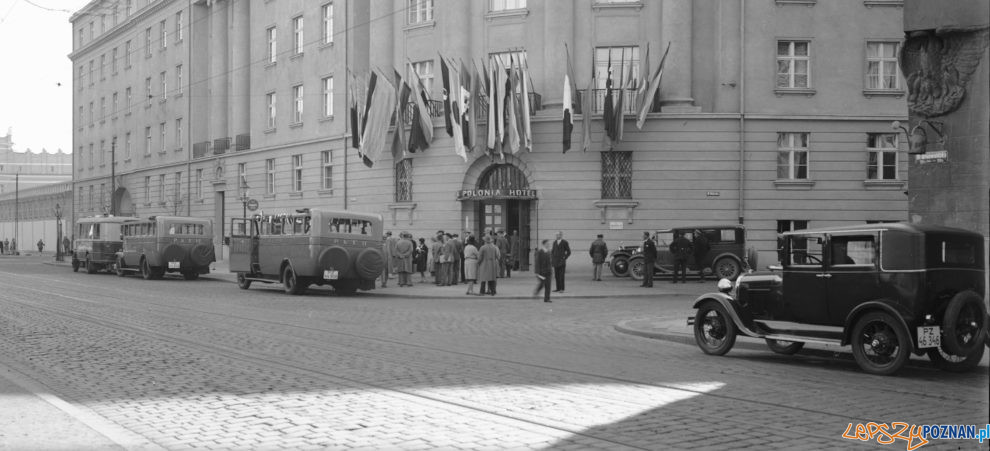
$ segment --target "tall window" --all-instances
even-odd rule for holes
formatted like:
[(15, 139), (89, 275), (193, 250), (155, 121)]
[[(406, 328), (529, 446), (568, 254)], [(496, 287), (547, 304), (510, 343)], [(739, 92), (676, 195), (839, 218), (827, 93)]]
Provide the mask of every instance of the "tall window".
[(322, 113), (324, 117), (329, 117), (333, 116), (333, 76), (322, 78)]
[(632, 152), (628, 151), (612, 151), (610, 152), (601, 152), (601, 178), (602, 182), (601, 189), (601, 195), (602, 199), (632, 199)]
[(124, 65), (125, 69), (126, 69), (131, 67), (131, 57), (132, 49), (131, 40), (126, 40), (124, 48)]
[[(609, 72), (611, 66), (611, 88), (618, 91), (613, 91), (613, 102), (618, 100), (617, 96), (620, 91), (623, 96), (623, 110), (628, 113), (638, 111), (636, 103), (635, 84), (640, 73), (640, 50), (638, 46), (617, 46), (613, 47), (595, 47), (595, 89), (593, 101), (594, 112), (600, 112), (604, 110), (604, 103), (607, 92), (606, 88)], [(624, 85), (629, 88), (622, 89)]]
[(101, 166), (105, 165), (106, 155), (105, 140), (100, 140), (99, 153), (99, 162)]
[(89, 143), (89, 168), (92, 169), (94, 165), (95, 159), (94, 143)]
[(89, 83), (91, 87), (95, 82), (95, 64), (93, 60), (89, 60)]
[(182, 118), (176, 118), (175, 121), (175, 147), (177, 150), (183, 148), (183, 122)]
[(809, 162), (808, 164), (809, 149), (808, 145), (809, 133), (796, 133), (786, 132), (784, 133), (778, 133), (778, 148), (777, 171), (777, 178), (781, 180), (804, 180), (809, 178), (808, 173)]
[(100, 121), (101, 123), (105, 121), (106, 117), (106, 101), (105, 97), (101, 97), (100, 100)]
[(125, 17), (127, 17), (131, 16), (133, 8), (133, 4), (134, 0), (126, 0), (125, 5)]
[(897, 180), (898, 146), (898, 135), (891, 133), (868, 134), (867, 150), (868, 154), (867, 179), (872, 180)]
[(270, 63), (275, 63), (277, 56), (277, 32), (276, 27), (271, 27), (266, 30), (268, 47), (267, 45), (268, 56), (267, 54), (269, 64)]
[(160, 78), (161, 100), (165, 100), (167, 97), (167, 76), (165, 70), (160, 73)]
[(166, 180), (166, 175), (164, 174), (159, 175), (158, 194), (158, 200), (161, 204), (165, 202)]
[(106, 201), (106, 187), (105, 183), (101, 183), (100, 185), (99, 196), (99, 205), (102, 206), (107, 204)]
[(322, 172), (322, 179), (321, 190), (331, 190), (333, 186), (333, 168), (331, 150), (325, 150), (321, 152)]
[(527, 3), (526, 0), (491, 0), (491, 11), (498, 11), (518, 9), (522, 9), (527, 7)]
[(810, 55), (809, 51), (810, 41), (781, 40), (777, 42), (777, 67), (776, 88), (810, 88)]
[(129, 160), (131, 157), (131, 145), (132, 141), (131, 136), (131, 132), (125, 133), (124, 148), (124, 156), (125, 160)]
[(322, 23), (321, 42), (324, 44), (329, 44), (333, 42), (333, 34), (334, 30), (333, 23), (333, 2), (322, 5)]
[(102, 54), (101, 53), (100, 58), (100, 64), (99, 71), (100, 79), (105, 81), (106, 54)]
[(303, 53), (304, 43), (304, 19), (301, 15), (292, 19), (293, 37), (293, 54), (297, 55)]
[(304, 94), (304, 89), (303, 85), (297, 85), (292, 87), (293, 95), (293, 112), (292, 123), (301, 123), (303, 120)]
[(145, 91), (146, 101), (145, 101), (147, 105), (150, 105), (151, 101), (152, 97), (153, 99), (152, 92), (152, 87), (151, 77), (146, 77), (145, 84)]
[(404, 159), (395, 164), (395, 202), (408, 202), (412, 201), (413, 187), (413, 172), (412, 159)]
[(145, 57), (151, 57), (152, 53), (152, 31), (151, 27), (147, 27), (145, 31)]
[(90, 101), (92, 102), (89, 102), (89, 112), (90, 120), (89, 122), (91, 126), (95, 121), (95, 114), (94, 102)]
[(166, 49), (167, 45), (167, 27), (166, 20), (162, 19), (159, 25), (160, 31), (159, 35), (160, 42), (159, 46), (162, 50)]
[(79, 90), (81, 90), (83, 85), (85, 84), (85, 69), (83, 65), (78, 66), (78, 82)]
[(159, 131), (160, 145), (159, 152), (164, 153), (166, 150), (166, 122), (161, 122), (159, 127)]
[(112, 95), (111, 110), (111, 114), (115, 116), (117, 113), (119, 104), (118, 99), (118, 92), (113, 92)]
[(177, 94), (181, 94), (183, 89), (182, 81), (183, 77), (183, 68), (182, 64), (177, 64), (175, 70), (175, 85)]
[(275, 194), (275, 159), (266, 159), (266, 194)]
[(899, 43), (895, 42), (867, 42), (867, 64), (866, 79), (867, 89), (882, 90), (896, 90), (900, 89), (897, 59)]
[(276, 94), (273, 92), (267, 94), (267, 116), (268, 118), (267, 125), (269, 129), (274, 129), (276, 126)]
[(298, 192), (302, 191), (303, 160), (301, 154), (297, 154), (292, 156), (293, 169), (292, 172), (292, 181), (293, 191)]
[(202, 200), (204, 198), (203, 194), (204, 194), (203, 186), (204, 182), (203, 174), (204, 170), (200, 168), (196, 170), (196, 182), (195, 180), (196, 185), (195, 187), (196, 199)]
[(434, 64), (433, 60), (426, 60), (424, 61), (415, 62), (410, 64), (410, 79), (413, 72), (419, 77), (427, 94), (431, 93), (434, 77)]
[(118, 49), (119, 48), (115, 47), (112, 49), (111, 56), (111, 69), (113, 75), (117, 74), (118, 70)]
[(145, 126), (145, 155), (147, 156), (151, 155), (152, 145), (152, 135), (150, 126)]
[(408, 0), (408, 24), (416, 24), (428, 22), (433, 20), (433, 0)]
[(149, 176), (145, 176), (144, 179), (144, 201), (145, 203), (149, 203), (151, 202), (151, 198), (150, 183), (151, 177)]
[(183, 38), (183, 32), (184, 22), (183, 11), (181, 10), (175, 13), (175, 29), (174, 33), (176, 43), (181, 42)]
[(128, 110), (131, 105), (132, 101), (132, 92), (131, 87), (126, 87), (125, 90), (125, 94), (126, 106)]

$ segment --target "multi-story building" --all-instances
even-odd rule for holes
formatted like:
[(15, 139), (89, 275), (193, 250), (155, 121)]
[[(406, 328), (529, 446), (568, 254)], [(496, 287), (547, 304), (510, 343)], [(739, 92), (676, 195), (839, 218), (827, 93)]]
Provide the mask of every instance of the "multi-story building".
[[(764, 262), (775, 261), (776, 233), (795, 228), (907, 219), (906, 146), (889, 125), (906, 119), (905, 87), (896, 62), (902, 34), (902, 2), (891, 0), (717, 0), (713, 1), (389, 0), (353, 1), (249, 0), (95, 0), (73, 16), (75, 216), (94, 214), (111, 202), (113, 211), (143, 215), (170, 212), (212, 217), (220, 224), (243, 214), (248, 199), (255, 199), (265, 213), (320, 206), (381, 213), (390, 228), (426, 237), (439, 229), (480, 231), (488, 227), (517, 230), (529, 247), (561, 230), (579, 250), (601, 232), (610, 242), (639, 239), (641, 231), (697, 223), (744, 223)], [(396, 161), (387, 152), (371, 169), (350, 149), (347, 113), (354, 80), (373, 69), (406, 75), (415, 70), (435, 99), (441, 99), (440, 55), (459, 62), (526, 61), (533, 93), (532, 150), (491, 158), (482, 148), (470, 152), (466, 160), (456, 155), (439, 117), (432, 147)], [(656, 68), (667, 42), (670, 46), (658, 100), (641, 131), (628, 114), (623, 140), (610, 150), (603, 145), (602, 102), (607, 68), (638, 74), (642, 66)], [(587, 86), (595, 73), (592, 149), (562, 152), (561, 103), (568, 56), (579, 88)], [(639, 111), (635, 94), (625, 93), (627, 112)], [(580, 113), (575, 119), (574, 142), (580, 143)]]

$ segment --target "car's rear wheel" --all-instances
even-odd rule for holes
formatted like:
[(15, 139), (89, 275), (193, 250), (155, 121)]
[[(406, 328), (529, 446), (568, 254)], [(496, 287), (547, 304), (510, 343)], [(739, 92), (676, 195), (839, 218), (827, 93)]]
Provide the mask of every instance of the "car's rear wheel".
[(629, 277), (629, 256), (617, 256), (612, 259), (610, 265), (610, 269), (612, 273), (615, 277)]
[(766, 339), (766, 343), (770, 350), (776, 353), (786, 355), (791, 355), (795, 354), (801, 350), (805, 343), (801, 342), (781, 340), (771, 339)]
[(301, 283), (298, 277), (291, 266), (287, 265), (283, 271), (283, 283), (285, 292), (292, 295), (299, 295), (305, 292), (307, 287), (305, 284)]
[(734, 346), (737, 331), (734, 322), (722, 305), (714, 301), (709, 301), (701, 305), (696, 312), (694, 327), (694, 333), (696, 342), (703, 352), (710, 355), (724, 355)]
[(252, 281), (247, 279), (245, 273), (237, 273), (236, 278), (237, 284), (240, 289), (246, 290), (250, 288)]
[(629, 259), (629, 268), (628, 273), (631, 278), (638, 281), (645, 279), (645, 262), (643, 258), (634, 258), (636, 257)]
[(735, 280), (742, 272), (741, 264), (735, 259), (728, 257), (724, 257), (717, 260), (714, 265), (714, 271), (717, 279), (725, 278), (731, 281)]
[(948, 353), (940, 347), (927, 349), (927, 354), (929, 358), (938, 368), (948, 372), (960, 373), (972, 370), (978, 366), (983, 356), (985, 351), (984, 347), (980, 346), (966, 356), (959, 356)]
[(144, 280), (152, 280), (161, 277), (161, 273), (150, 266), (147, 259), (142, 259), (140, 266), (141, 275)]
[(965, 291), (956, 294), (950, 301), (946, 309), (943, 319), (943, 345), (947, 351), (959, 356), (968, 355), (983, 344), (985, 340), (984, 336), (987, 332), (986, 315), (983, 305), (982, 297), (971, 291)]
[(892, 315), (881, 311), (868, 312), (856, 321), (852, 331), (851, 343), (854, 357), (858, 365), (866, 372), (879, 375), (889, 375), (898, 371), (905, 363), (909, 357), (911, 337), (896, 320)]

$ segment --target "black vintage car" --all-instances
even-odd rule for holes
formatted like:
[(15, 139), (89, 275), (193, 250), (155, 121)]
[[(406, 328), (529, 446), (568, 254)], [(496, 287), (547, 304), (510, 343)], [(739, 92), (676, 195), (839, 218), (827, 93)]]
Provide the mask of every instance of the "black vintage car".
[[(654, 238), (657, 243), (657, 257), (653, 269), (656, 276), (673, 275), (674, 257), (668, 249), (677, 234), (682, 234), (694, 244), (695, 237), (699, 232), (705, 236), (709, 245), (709, 251), (698, 262), (693, 254), (689, 258), (687, 264), (687, 274), (692, 275), (704, 274), (733, 280), (749, 268), (756, 267), (757, 254), (755, 250), (746, 246), (745, 226), (737, 224), (724, 225), (688, 226), (656, 231)], [(628, 272), (634, 280), (642, 280), (646, 271), (644, 259), (641, 253), (637, 252), (628, 258)]]
[(615, 277), (630, 277), (629, 264), (630, 258), (639, 252), (639, 245), (626, 245), (620, 243), (619, 248), (613, 251), (610, 255), (608, 261), (608, 266)]
[(866, 372), (885, 375), (897, 372), (912, 354), (926, 355), (940, 368), (949, 371), (965, 371), (976, 367), (983, 356), (988, 324), (985, 303), (983, 236), (960, 229), (895, 223), (788, 232), (781, 236), (780, 265), (770, 273), (751, 273), (740, 276), (734, 284), (726, 279), (719, 282), (720, 292), (704, 294), (695, 300), (696, 315), (687, 321), (693, 325), (697, 345), (707, 354), (722, 355), (731, 349), (738, 333), (764, 339), (772, 351), (785, 354), (797, 353), (806, 342), (851, 345), (855, 361)]

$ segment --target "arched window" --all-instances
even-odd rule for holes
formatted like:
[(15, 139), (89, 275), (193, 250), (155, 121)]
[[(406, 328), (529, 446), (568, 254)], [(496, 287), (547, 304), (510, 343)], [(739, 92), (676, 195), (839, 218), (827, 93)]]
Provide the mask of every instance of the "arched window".
[(524, 173), (516, 166), (510, 164), (494, 165), (486, 171), (479, 179), (478, 189), (529, 189), (527, 178)]

